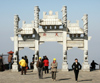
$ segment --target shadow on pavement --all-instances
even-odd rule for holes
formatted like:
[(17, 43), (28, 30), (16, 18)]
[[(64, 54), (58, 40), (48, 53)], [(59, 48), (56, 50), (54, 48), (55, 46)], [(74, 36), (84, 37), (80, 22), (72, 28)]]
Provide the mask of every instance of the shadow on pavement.
[(72, 79), (70, 78), (61, 78), (63, 79), (59, 79), (58, 81), (67, 80)]
[(100, 69), (90, 69), (91, 73), (93, 71), (100, 70)]
[(92, 79), (84, 79), (86, 80), (81, 80), (77, 82), (88, 81), (92, 81)]
[(28, 75), (35, 75), (33, 73), (31, 74), (25, 74)]
[(26, 72), (33, 72), (33, 70), (29, 71)]
[(52, 77), (44, 77), (44, 79), (47, 79)]
[(28, 73), (30, 72), (26, 73), (26, 75), (36, 75), (38, 73)]

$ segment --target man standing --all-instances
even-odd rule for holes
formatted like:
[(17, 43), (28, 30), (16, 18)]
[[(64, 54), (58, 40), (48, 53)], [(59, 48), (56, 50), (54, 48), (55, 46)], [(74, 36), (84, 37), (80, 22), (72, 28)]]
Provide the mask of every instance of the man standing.
[(75, 61), (72, 66), (72, 69), (74, 69), (75, 79), (77, 81), (78, 81), (78, 77), (79, 71), (81, 68), (80, 62), (79, 64), (77, 57), (75, 60)]
[(43, 67), (44, 65), (42, 59), (41, 61), (41, 57), (39, 57), (39, 62), (38, 60), (36, 65), (38, 69), (38, 71), (39, 79), (43, 79)]
[(7, 53), (10, 55), (8, 57), (9, 69), (13, 68), (12, 67), (13, 53), (15, 53), (11, 51)]
[(53, 81), (56, 81), (56, 77), (57, 67), (58, 63), (56, 62), (56, 58), (54, 58), (52, 64), (51, 62), (51, 67), (52, 77)]
[(22, 67), (21, 71), (21, 75), (23, 75), (23, 70), (25, 75), (26, 75), (26, 68), (27, 64), (25, 60), (24, 61), (24, 57), (23, 56), (21, 61), (20, 59), (19, 65)]

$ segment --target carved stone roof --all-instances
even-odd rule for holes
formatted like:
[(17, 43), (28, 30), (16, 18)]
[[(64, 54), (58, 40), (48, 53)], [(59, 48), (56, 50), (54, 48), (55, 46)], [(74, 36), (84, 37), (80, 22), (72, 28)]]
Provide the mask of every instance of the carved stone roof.
[(75, 23), (70, 23), (70, 21), (67, 22), (68, 29), (68, 33), (71, 34), (83, 34), (84, 32), (84, 30), (83, 29), (79, 27), (79, 21), (78, 21)]
[(46, 12), (43, 12), (43, 19), (40, 20), (40, 24), (41, 26), (50, 25), (62, 25), (62, 23), (61, 19), (58, 19), (58, 11), (57, 13), (56, 11), (54, 16), (52, 11), (49, 11), (49, 15), (46, 14)]
[(34, 32), (34, 22), (31, 23), (33, 24), (26, 24), (26, 22), (24, 20), (23, 22), (22, 28), (19, 32), (19, 34), (23, 35), (26, 34), (33, 34)]

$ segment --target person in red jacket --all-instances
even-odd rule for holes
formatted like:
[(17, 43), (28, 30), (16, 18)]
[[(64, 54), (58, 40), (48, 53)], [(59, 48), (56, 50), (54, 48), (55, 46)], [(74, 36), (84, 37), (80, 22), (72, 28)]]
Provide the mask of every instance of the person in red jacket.
[(48, 68), (49, 64), (49, 61), (47, 57), (45, 56), (44, 62), (43, 60), (44, 65), (45, 69), (44, 67), (45, 71), (45, 75), (47, 71), (48, 74), (49, 72)]

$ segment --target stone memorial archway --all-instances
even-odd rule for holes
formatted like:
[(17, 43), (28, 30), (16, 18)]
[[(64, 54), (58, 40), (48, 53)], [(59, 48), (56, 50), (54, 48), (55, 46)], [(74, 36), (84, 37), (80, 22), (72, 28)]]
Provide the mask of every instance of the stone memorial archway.
[[(83, 21), (83, 27), (85, 28), (80, 28), (79, 25), (79, 21), (78, 21), (75, 23), (70, 23), (70, 21), (67, 21), (67, 7), (65, 6), (64, 5), (61, 11), (62, 13), (62, 19), (59, 19), (58, 16), (58, 11), (57, 13), (56, 11), (54, 16), (52, 11), (49, 11), (49, 12), (48, 16), (46, 12), (43, 12), (43, 19), (39, 19), (39, 14), (40, 10), (38, 6), (35, 6), (34, 9), (34, 22), (33, 20), (31, 24), (27, 24), (25, 23), (27, 22), (23, 21), (22, 29), (21, 27), (20, 29), (18, 24), (20, 20), (19, 16), (17, 15), (14, 16), (14, 37), (10, 38), (14, 41), (14, 62), (12, 66), (12, 71), (18, 71), (18, 59), (19, 53), (18, 55), (19, 50), (23, 49), (24, 47), (28, 47), (33, 50), (35, 50), (35, 58), (34, 71), (37, 70), (36, 65), (37, 59), (38, 61), (39, 49), (39, 45), (47, 41), (55, 41), (63, 45), (63, 56), (62, 71), (68, 71), (67, 56), (67, 51), (72, 48), (75, 47), (77, 47), (83, 50), (84, 50), (84, 61), (82, 69), (85, 71), (89, 71), (88, 56), (88, 39), (89, 41), (90, 37), (88, 37), (88, 16), (89, 15), (85, 14), (82, 19)], [(39, 28), (40, 25), (43, 28)], [(18, 36), (21, 35), (21, 37)], [(63, 28), (60, 28), (61, 27)]]

